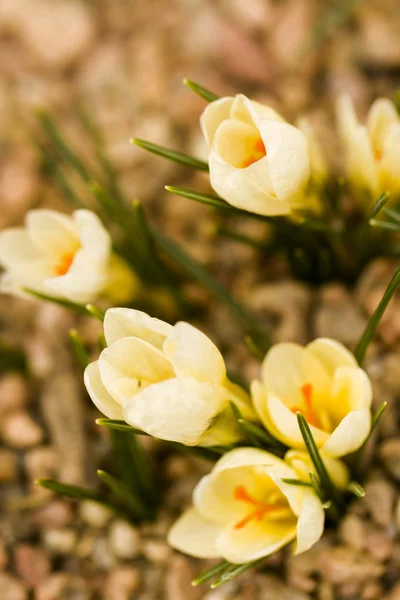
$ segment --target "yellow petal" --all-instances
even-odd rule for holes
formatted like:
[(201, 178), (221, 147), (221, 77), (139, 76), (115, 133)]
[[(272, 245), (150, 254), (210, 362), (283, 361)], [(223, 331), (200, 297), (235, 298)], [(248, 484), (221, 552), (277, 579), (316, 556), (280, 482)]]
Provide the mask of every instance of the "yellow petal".
[(238, 119), (251, 125), (253, 125), (258, 128), (261, 119), (266, 119), (284, 121), (283, 117), (270, 107), (249, 99), (242, 94), (237, 94), (231, 107), (230, 116), (233, 119)]
[(124, 417), (128, 423), (158, 438), (182, 443), (188, 445), (196, 445), (205, 431), (211, 426), (213, 421), (222, 410), (224, 401), (223, 388), (214, 384), (206, 382), (200, 382), (194, 379), (181, 379), (175, 378), (150, 385), (133, 396), (133, 398), (124, 404)]
[(285, 201), (293, 208), (301, 208), (301, 202), (298, 197), (302, 198), (303, 191), (308, 182), (310, 175), (310, 163), (307, 140), (304, 134), (294, 126), (274, 120), (261, 120), (259, 128), (266, 151), (269, 172), (275, 194), (280, 200)]
[(220, 526), (203, 519), (195, 509), (190, 509), (181, 516), (172, 527), (168, 534), (168, 543), (174, 548), (189, 555), (200, 558), (217, 558), (221, 556), (216, 547), (216, 539), (220, 531)]
[(234, 99), (231, 97), (225, 97), (210, 103), (203, 112), (200, 119), (201, 128), (205, 138), (209, 146), (212, 144), (215, 133), (222, 122), (230, 117), (230, 112)]
[(171, 325), (161, 320), (151, 317), (147, 314), (138, 310), (126, 308), (112, 308), (106, 311), (104, 322), (104, 333), (107, 345), (109, 346), (119, 339), (126, 337), (137, 337), (151, 344), (161, 350), (165, 339), (174, 329)]
[(399, 117), (395, 106), (393, 102), (386, 98), (379, 98), (373, 102), (369, 111), (367, 121), (367, 127), (369, 136), (373, 147), (376, 153), (378, 154), (382, 153), (388, 134), (390, 131), (392, 126), (399, 124)]
[(332, 388), (332, 396), (329, 405), (329, 413), (337, 424), (349, 411), (364, 408), (370, 409), (372, 401), (372, 386), (367, 374), (361, 369), (357, 367), (341, 367), (335, 373)]
[(78, 249), (80, 245), (77, 225), (72, 218), (57, 211), (45, 209), (30, 210), (26, 216), (26, 222), (27, 230), (33, 242), (37, 247), (50, 254), (62, 255), (70, 252), (74, 252)]
[(294, 517), (286, 520), (253, 520), (241, 529), (235, 529), (234, 523), (225, 527), (221, 533), (217, 536), (216, 545), (218, 550), (223, 558), (235, 564), (249, 562), (265, 556), (269, 556), (296, 538), (296, 520)]
[(84, 373), (84, 382), (89, 395), (96, 406), (106, 417), (113, 419), (123, 419), (123, 415), (122, 406), (109, 395), (101, 380), (98, 364), (98, 360), (88, 365)]
[(322, 448), (323, 452), (334, 457), (341, 457), (355, 451), (360, 447), (367, 437), (371, 427), (371, 414), (368, 408), (362, 408), (348, 413), (333, 432)]
[(320, 500), (312, 491), (304, 490), (303, 500), (299, 517), (297, 524), (297, 541), (295, 554), (299, 554), (311, 548), (322, 536), (324, 529), (324, 522), (325, 518), (324, 511)]
[(358, 364), (353, 354), (341, 343), (329, 338), (318, 338), (306, 346), (308, 352), (311, 352), (321, 363), (332, 378), (336, 370), (340, 367), (357, 367)]
[(173, 328), (164, 341), (163, 348), (165, 355), (172, 364), (178, 377), (193, 377), (201, 381), (209, 381), (215, 383), (223, 383), (226, 377), (226, 370), (224, 360), (221, 354), (215, 345), (206, 335), (196, 328), (185, 322), (179, 322)]
[[(104, 385), (110, 394), (122, 403), (126, 401), (146, 384), (157, 382), (174, 376), (173, 368), (162, 352), (147, 342), (135, 337), (126, 337), (118, 340), (100, 353), (99, 366), (102, 380)], [(123, 389), (121, 385), (121, 379), (123, 383)]]
[[(345, 489), (350, 481), (350, 473), (343, 461), (332, 457), (320, 451), (321, 456), (328, 472), (332, 480), (337, 487), (341, 489)], [(301, 450), (289, 450), (285, 456), (285, 460), (298, 474), (299, 478), (305, 481), (309, 481), (309, 475), (310, 471), (316, 472), (309, 456), (308, 452)]]
[(389, 191), (394, 195), (398, 195), (400, 192), (400, 175), (398, 166), (400, 159), (400, 123), (392, 126), (389, 132), (388, 132), (385, 144), (383, 148), (380, 166), (380, 189), (383, 191)]

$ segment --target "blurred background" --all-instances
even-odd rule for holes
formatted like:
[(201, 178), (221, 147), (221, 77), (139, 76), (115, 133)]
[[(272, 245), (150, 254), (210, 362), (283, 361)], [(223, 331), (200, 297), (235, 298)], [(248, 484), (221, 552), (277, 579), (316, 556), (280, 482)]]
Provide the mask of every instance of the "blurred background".
[[(77, 115), (82, 106), (98, 124), (123, 189), (129, 198), (140, 198), (151, 220), (180, 243), (274, 328), (273, 339), (304, 342), (312, 335), (332, 335), (351, 346), (357, 340), (393, 269), (381, 260), (371, 266), (353, 292), (336, 283), (314, 290), (289, 280), (281, 264), (266, 272), (253, 249), (215, 237), (216, 216), (213, 210), (166, 193), (165, 184), (207, 189), (207, 177), (149, 154), (129, 142), (133, 135), (202, 158), (206, 157), (198, 120), (205, 103), (181, 83), (185, 76), (224, 96), (240, 92), (273, 106), (291, 121), (304, 113), (310, 117), (334, 168), (341, 160), (334, 129), (334, 100), (341, 91), (350, 93), (362, 117), (375, 96), (393, 96), (400, 82), (400, 8), (397, 0), (127, 0), (0, 0), (0, 229), (22, 222), (26, 210), (40, 206), (70, 210), (44, 171), (37, 144), (40, 135), (37, 109), (47, 109), (68, 138), (90, 162), (94, 151)], [(156, 523), (136, 529), (89, 502), (78, 507), (37, 488), (33, 482), (37, 477), (53, 477), (76, 484), (95, 485), (95, 470), (108, 454), (107, 434), (95, 426), (96, 413), (82, 389), (80, 373), (68, 347), (67, 333), (77, 320), (63, 309), (52, 305), (1, 296), (0, 301), (0, 343), (6, 350), (0, 369), (0, 600), (130, 600), (226, 600), (389, 599), (399, 599), (400, 545), (395, 543), (396, 495), (399, 489), (379, 475), (371, 483), (370, 505), (354, 511), (337, 539), (326, 537), (323, 565), (315, 557), (286, 563), (281, 554), (269, 561), (275, 574), (250, 577), (214, 592), (192, 589), (189, 582), (201, 564), (172, 552), (165, 542), (165, 532), (188, 500), (193, 486), (208, 465), (179, 456), (170, 456), (160, 468), (165, 487), (165, 504)], [(200, 325), (223, 345), (229, 365), (248, 379), (255, 375), (259, 366), (242, 343), (243, 334), (223, 307), (213, 303), (205, 292), (193, 284), (186, 292), (205, 307)], [(382, 324), (378, 349), (385, 348), (384, 357), (370, 359), (380, 402), (400, 394), (398, 371), (400, 327), (396, 305)], [(390, 443), (382, 451), (392, 478), (400, 477), (400, 441), (394, 408), (387, 411), (383, 430)], [(79, 329), (86, 341), (94, 341), (100, 329), (91, 319), (80, 319)], [(248, 234), (261, 232), (259, 223), (238, 225)], [(12, 370), (4, 357), (13, 355)]]

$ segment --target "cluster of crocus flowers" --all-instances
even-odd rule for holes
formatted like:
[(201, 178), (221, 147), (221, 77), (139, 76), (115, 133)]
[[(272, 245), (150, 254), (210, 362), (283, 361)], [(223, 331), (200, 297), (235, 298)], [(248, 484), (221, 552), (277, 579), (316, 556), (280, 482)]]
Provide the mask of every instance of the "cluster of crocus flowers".
[(25, 227), (13, 227), (0, 232), (0, 264), (6, 271), (1, 277), (0, 288), (2, 292), (18, 294), (23, 293), (24, 288), (37, 292), (79, 303), (90, 303), (103, 296), (112, 301), (122, 302), (130, 300), (135, 294), (137, 287), (137, 279), (125, 262), (112, 251), (111, 237), (97, 216), (89, 210), (78, 210), (69, 216), (53, 210), (37, 209), (27, 213)]
[(215, 465), (210, 474), (202, 478), (193, 493), (193, 506), (180, 517), (169, 532), (169, 542), (173, 547), (191, 555), (202, 558), (222, 558), (234, 564), (250, 562), (273, 553), (292, 541), (296, 541), (295, 552), (300, 553), (308, 549), (320, 539), (324, 528), (324, 511), (321, 501), (310, 488), (292, 485), (283, 481), (298, 478), (297, 472), (286, 463), (269, 452), (258, 449), (245, 447), (233, 450), (224, 455)]
[(319, 204), (316, 198), (308, 193), (310, 184), (322, 174), (323, 163), (317, 142), (309, 126), (304, 124), (299, 128), (287, 123), (274, 109), (249, 99), (242, 94), (235, 97), (225, 97), (210, 103), (202, 114), (201, 125), (204, 136), (209, 148), (210, 183), (214, 190), (231, 205), (257, 214), (273, 216), (287, 215), (293, 212), (318, 210)]
[(388, 192), (395, 196), (400, 195), (400, 175), (398, 166), (400, 159), (400, 118), (395, 106), (391, 100), (384, 98), (377, 99), (370, 108), (365, 125), (361, 124), (357, 118), (352, 101), (347, 94), (339, 98), (337, 109), (339, 128), (345, 151), (345, 158), (346, 174), (352, 188), (353, 193), (363, 207), (371, 205), (366, 200), (366, 194), (375, 201), (381, 193)]
[(180, 322), (173, 326), (135, 309), (113, 308), (106, 312), (104, 323), (104, 333), (107, 346), (101, 353), (98, 361), (90, 364), (85, 371), (85, 383), (92, 400), (103, 414), (110, 418), (121, 419), (155, 437), (188, 445), (225, 445), (240, 441), (240, 432), (229, 402), (235, 403), (245, 418), (256, 419), (247, 394), (228, 380), (224, 360), (218, 349), (204, 333), (185, 322)]

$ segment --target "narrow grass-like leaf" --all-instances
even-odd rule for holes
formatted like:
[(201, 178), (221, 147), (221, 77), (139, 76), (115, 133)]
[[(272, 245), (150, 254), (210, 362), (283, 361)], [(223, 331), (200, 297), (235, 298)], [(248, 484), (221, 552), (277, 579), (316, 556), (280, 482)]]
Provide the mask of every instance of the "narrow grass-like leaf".
[(234, 579), (250, 569), (261, 563), (266, 557), (261, 558), (244, 564), (232, 565), (226, 569), (218, 579), (211, 584), (211, 588), (214, 589), (225, 583), (226, 583)]
[(363, 334), (355, 349), (354, 354), (357, 361), (361, 366), (364, 359), (366, 351), (374, 335), (384, 313), (388, 305), (400, 282), (400, 266), (396, 271), (391, 280), (377, 308), (371, 317)]
[(82, 339), (79, 335), (77, 329), (71, 329), (69, 332), (69, 338), (75, 355), (79, 364), (83, 370), (86, 368), (89, 363), (89, 359), (84, 345)]
[(265, 354), (257, 345), (254, 341), (251, 336), (245, 336), (245, 342), (248, 347), (251, 351), (254, 356), (261, 361), (265, 358)]
[(224, 560), (207, 570), (197, 577), (192, 581), (191, 585), (195, 587), (212, 578), (224, 571), (232, 564)]
[(69, 205), (76, 209), (77, 208), (87, 208), (78, 195), (69, 183), (54, 157), (49, 149), (39, 142), (37, 143), (37, 147), (40, 153), (43, 169), (45, 173), (51, 180)]
[(307, 482), (302, 480), (291, 478), (282, 478), (282, 480), (283, 482), (291, 485), (307, 487), (311, 488), (314, 486), (309, 482)]
[(346, 489), (348, 489), (346, 490), (359, 498), (363, 498), (365, 496), (365, 492), (363, 488), (359, 483), (355, 481), (351, 481), (348, 485)]
[(380, 211), (386, 212), (385, 204), (387, 203), (390, 197), (390, 193), (389, 192), (385, 192), (380, 195), (380, 196), (373, 206), (373, 207), (369, 216), (369, 219), (373, 219), (378, 215)]
[(31, 289), (23, 287), (22, 290), (28, 294), (38, 299), (60, 305), (76, 313), (81, 314), (87, 314), (86, 307), (83, 305), (66, 300), (56, 297), (51, 296)]
[(207, 461), (208, 462), (215, 463), (221, 456), (223, 454), (233, 448), (228, 447), (224, 449), (209, 447), (191, 446), (187, 446), (183, 444), (176, 442), (166, 442), (170, 447), (174, 448), (181, 453), (184, 454), (197, 457)]
[(396, 210), (391, 209), (387, 208), (384, 208), (382, 212), (386, 215), (390, 217), (395, 222), (400, 224), (400, 213)]
[(220, 98), (212, 92), (200, 85), (184, 77), (183, 83), (190, 89), (198, 95), (207, 101), (212, 102)]
[(246, 212), (236, 208), (230, 205), (221, 198), (214, 194), (210, 193), (202, 192), (198, 192), (194, 190), (173, 186), (165, 186), (165, 189), (169, 192), (174, 194), (200, 203), (227, 211), (234, 214), (241, 215)]
[(98, 469), (97, 474), (99, 478), (115, 495), (123, 504), (127, 508), (131, 511), (133, 516), (139, 520), (142, 520), (149, 516), (148, 506), (136, 495), (134, 495), (124, 482), (119, 480), (109, 473)]
[(372, 227), (383, 229), (394, 232), (399, 233), (400, 231), (400, 224), (384, 221), (377, 220), (372, 218), (369, 222)]
[(118, 431), (129, 433), (134, 433), (137, 435), (149, 436), (150, 435), (143, 431), (133, 427), (126, 423), (125, 421), (105, 418), (100, 418), (95, 421), (97, 425), (101, 426)]
[(327, 499), (336, 499), (336, 491), (318, 449), (309, 426), (304, 416), (299, 411), (296, 414), (300, 430), (302, 436), (307, 450), (315, 469), (315, 471), (319, 479), (319, 483), (323, 492), (327, 497)]
[(244, 437), (248, 442), (251, 446), (254, 446), (258, 448), (263, 448), (261, 441), (257, 438), (248, 426), (248, 421), (244, 420), (239, 409), (234, 402), (230, 401), (231, 409), (236, 419), (240, 429), (242, 432)]
[(50, 479), (39, 479), (34, 482), (39, 486), (49, 490), (60, 495), (77, 501), (90, 500), (108, 508), (110, 510), (121, 517), (126, 518), (127, 515), (112, 504), (106, 501), (100, 493), (89, 489), (74, 485), (64, 483)]
[(37, 111), (38, 118), (43, 130), (59, 155), (76, 171), (84, 182), (90, 183), (94, 178), (85, 164), (82, 158), (71, 148), (62, 135), (55, 124), (51, 116), (46, 111)]
[(103, 322), (105, 317), (105, 311), (98, 307), (92, 304), (86, 304), (85, 307), (86, 312), (100, 321)]
[(231, 295), (229, 291), (223, 286), (199, 263), (184, 251), (174, 242), (155, 229), (153, 227), (151, 230), (156, 241), (163, 250), (185, 271), (200, 282), (200, 283), (226, 305), (247, 330), (260, 348), (265, 352), (269, 346), (269, 337), (268, 333), (259, 329), (257, 321), (251, 313)]
[(184, 153), (172, 150), (142, 139), (136, 138), (132, 138), (132, 143), (152, 153), (187, 167), (191, 167), (198, 170), (207, 171), (209, 170), (208, 164), (201, 160), (189, 156)]

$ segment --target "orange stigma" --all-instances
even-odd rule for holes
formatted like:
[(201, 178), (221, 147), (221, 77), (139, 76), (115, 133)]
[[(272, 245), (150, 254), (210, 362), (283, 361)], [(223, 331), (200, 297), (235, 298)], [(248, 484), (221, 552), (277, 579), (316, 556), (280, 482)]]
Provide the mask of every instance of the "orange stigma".
[(303, 415), (309, 424), (317, 427), (321, 427), (320, 421), (315, 411), (312, 398), (313, 388), (312, 384), (306, 383), (300, 388), (304, 401), (305, 408), (303, 409), (297, 406), (293, 406), (290, 410), (294, 413), (299, 412)]
[(254, 145), (252, 154), (242, 162), (242, 168), (245, 168), (258, 161), (266, 156), (266, 150), (263, 142), (261, 138), (259, 138)]
[(235, 525), (234, 529), (241, 529), (250, 522), (254, 519), (261, 521), (265, 515), (271, 512), (277, 508), (275, 505), (269, 504), (258, 500), (251, 495), (244, 486), (236, 486), (233, 493), (233, 499), (250, 504), (254, 508), (245, 518), (241, 520)]
[(62, 276), (66, 274), (69, 270), (71, 266), (75, 256), (75, 253), (68, 253), (63, 255), (59, 263), (56, 267), (56, 272), (57, 276)]

